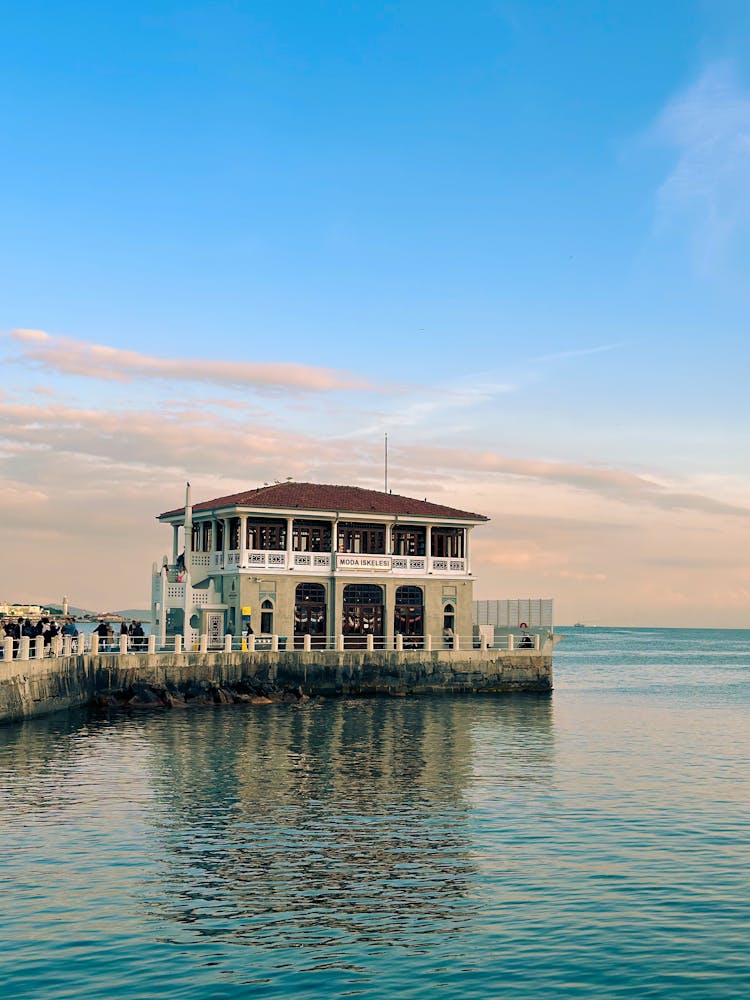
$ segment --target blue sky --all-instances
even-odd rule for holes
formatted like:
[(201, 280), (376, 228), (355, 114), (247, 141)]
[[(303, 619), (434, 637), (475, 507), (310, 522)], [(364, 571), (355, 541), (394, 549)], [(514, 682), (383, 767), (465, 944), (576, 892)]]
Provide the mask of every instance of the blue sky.
[[(0, 473), (5, 482), (7, 543), (18, 560), (0, 588), (52, 598), (62, 585), (95, 602), (86, 567), (113, 532), (144, 533), (105, 602), (137, 603), (163, 539), (150, 520), (188, 475), (208, 496), (286, 476), (375, 485), (383, 432), (391, 435), (395, 489), (465, 505), (473, 496), (493, 518), (478, 596), (553, 595), (560, 619), (642, 622), (747, 624), (750, 580), (740, 554), (747, 551), (747, 338), (750, 208), (750, 6), (740, 2), (394, 3), (32, 3), (0, 5), (4, 27), (0, 50), (0, 322), (3, 371)], [(43, 596), (23, 553), (56, 550), (83, 553), (79, 579), (61, 554)], [(219, 363), (248, 365), (233, 383)], [(47, 332), (45, 342), (12, 335), (18, 329)], [(98, 347), (142, 356), (111, 355), (92, 363)], [(56, 469), (63, 455), (76, 489)], [(61, 525), (48, 511), (68, 511)]]

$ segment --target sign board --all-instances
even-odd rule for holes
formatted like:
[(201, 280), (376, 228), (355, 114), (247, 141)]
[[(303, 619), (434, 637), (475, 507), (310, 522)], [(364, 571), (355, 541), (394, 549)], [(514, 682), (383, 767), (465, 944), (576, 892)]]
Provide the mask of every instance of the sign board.
[(251, 606), (244, 606), (241, 608), (241, 612), (243, 616), (251, 616), (252, 612), (252, 610)]
[(336, 567), (339, 571), (343, 569), (350, 570), (376, 570), (389, 571), (391, 568), (391, 556), (365, 555), (359, 555), (339, 553), (336, 557)]

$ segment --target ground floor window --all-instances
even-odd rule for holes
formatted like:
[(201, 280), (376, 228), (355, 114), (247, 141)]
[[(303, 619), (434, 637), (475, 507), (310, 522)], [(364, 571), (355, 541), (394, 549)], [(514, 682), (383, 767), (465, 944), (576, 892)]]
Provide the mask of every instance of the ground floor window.
[(396, 602), (394, 616), (394, 634), (404, 636), (404, 646), (422, 645), (424, 633), (424, 619), (423, 592), (421, 588), (414, 586), (402, 586), (396, 589)]
[(273, 634), (273, 625), (274, 609), (273, 602), (267, 599), (261, 603), (261, 634)]
[(384, 626), (384, 611), (383, 588), (375, 585), (354, 584), (345, 586), (343, 594), (343, 610), (342, 631), (346, 648), (364, 648), (367, 643), (367, 635), (373, 635), (376, 648), (383, 648)]
[(295, 624), (294, 628), (295, 642), (295, 648), (299, 649), (303, 648), (305, 635), (310, 635), (312, 648), (322, 648), (326, 645), (327, 631), (327, 620), (326, 593), (323, 584), (305, 583), (297, 585), (295, 595)]
[(445, 645), (449, 648), (453, 646), (453, 641), (455, 633), (455, 609), (454, 605), (450, 603), (445, 603), (443, 610), (443, 634)]

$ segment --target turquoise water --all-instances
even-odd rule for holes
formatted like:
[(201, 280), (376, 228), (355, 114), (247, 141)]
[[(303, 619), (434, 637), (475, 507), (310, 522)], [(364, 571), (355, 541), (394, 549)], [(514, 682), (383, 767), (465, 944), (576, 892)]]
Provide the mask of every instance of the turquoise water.
[(0, 850), (2, 859), (0, 997), (111, 1000), (313, 997), (558, 998), (562, 997), (745, 998), (750, 994), (750, 632), (572, 629), (555, 655), (556, 689), (551, 697), (380, 699), (312, 702), (301, 706), (233, 707), (107, 718), (78, 712), (0, 730)]

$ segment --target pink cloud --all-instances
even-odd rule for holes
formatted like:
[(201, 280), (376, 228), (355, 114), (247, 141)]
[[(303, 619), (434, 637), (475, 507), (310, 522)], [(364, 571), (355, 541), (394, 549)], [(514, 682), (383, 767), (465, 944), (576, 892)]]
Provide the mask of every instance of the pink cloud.
[(269, 391), (292, 389), (310, 392), (344, 391), (348, 390), (371, 391), (377, 388), (364, 379), (351, 373), (334, 369), (284, 362), (268, 363), (203, 359), (164, 358), (54, 335), (38, 330), (16, 329), (5, 336), (18, 347), (17, 361), (61, 374), (117, 381), (130, 381), (136, 378), (254, 388)]

